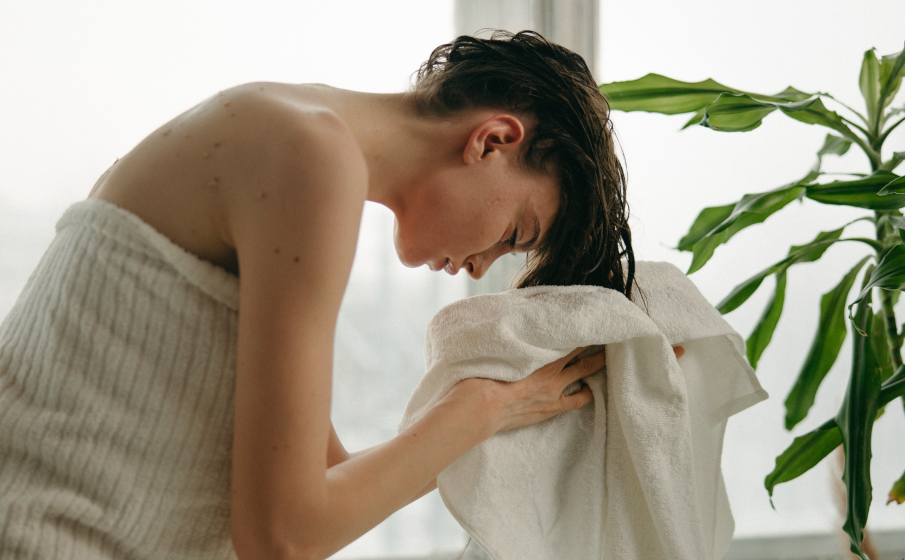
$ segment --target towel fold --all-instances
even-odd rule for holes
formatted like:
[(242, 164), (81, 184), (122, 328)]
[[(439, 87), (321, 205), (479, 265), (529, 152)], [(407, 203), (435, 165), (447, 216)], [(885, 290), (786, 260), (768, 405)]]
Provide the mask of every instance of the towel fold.
[(55, 237), (9, 315), (0, 325), (0, 560), (45, 559), (62, 560), (128, 560), (158, 558), (170, 560), (235, 560), (230, 531), (230, 485), (239, 289), (238, 278), (183, 250), (136, 216), (106, 201), (90, 199), (73, 204), (59, 220)]
[[(594, 395), (593, 404), (530, 426), (500, 432), (467, 452), (438, 476), (440, 495), (459, 524), (496, 560), (609, 559), (620, 560), (717, 559), (726, 551), (734, 528), (720, 468), (721, 447), (727, 418), (767, 397), (744, 358), (744, 342), (677, 267), (668, 264), (639, 262), (634, 304), (617, 291), (588, 286), (538, 287), (470, 298), (445, 307), (431, 320), (426, 339), (426, 373), (408, 403), (399, 431), (413, 425), (460, 380), (478, 377), (514, 382), (581, 346), (606, 345), (608, 367), (586, 379)], [(677, 360), (670, 346), (682, 344), (686, 354)]]

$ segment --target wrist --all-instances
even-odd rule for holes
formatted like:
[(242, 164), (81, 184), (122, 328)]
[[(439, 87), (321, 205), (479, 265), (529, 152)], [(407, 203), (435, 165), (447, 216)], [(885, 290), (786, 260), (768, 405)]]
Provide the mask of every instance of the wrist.
[(462, 381), (453, 386), (441, 402), (445, 401), (451, 406), (458, 408), (464, 423), (471, 430), (475, 432), (481, 441), (490, 437), (500, 430), (503, 423), (504, 397), (501, 391), (500, 382), (479, 378), (470, 378)]

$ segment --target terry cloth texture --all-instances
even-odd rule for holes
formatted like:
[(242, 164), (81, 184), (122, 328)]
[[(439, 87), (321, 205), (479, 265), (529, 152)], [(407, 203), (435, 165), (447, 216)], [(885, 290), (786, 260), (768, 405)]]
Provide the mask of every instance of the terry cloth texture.
[(135, 216), (111, 204), (91, 199), (72, 205), (57, 223), (57, 234), (0, 330), (0, 556), (3, 560), (234, 559), (229, 530), (229, 488), (239, 279), (181, 249)]
[[(615, 290), (587, 286), (537, 287), (466, 299), (443, 308), (429, 324), (426, 340), (426, 373), (410, 400), (399, 430), (411, 427), (461, 379), (477, 377), (514, 382), (583, 345), (606, 345), (607, 367), (586, 380), (594, 395), (593, 404), (530, 426), (500, 432), (464, 454), (438, 476), (439, 491), (450, 512), (494, 560), (550, 560), (559, 558), (625, 560), (696, 560), (721, 558), (735, 530), (719, 465), (726, 418), (768, 397), (745, 361), (743, 341), (680, 270), (667, 263), (637, 264), (637, 306)], [(682, 344), (685, 355), (677, 361), (671, 346)]]

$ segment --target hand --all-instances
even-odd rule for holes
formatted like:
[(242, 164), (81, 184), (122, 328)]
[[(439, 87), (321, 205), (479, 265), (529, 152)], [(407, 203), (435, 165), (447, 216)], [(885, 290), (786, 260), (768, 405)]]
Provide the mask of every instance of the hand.
[[(496, 414), (496, 431), (510, 429), (540, 422), (562, 412), (579, 409), (593, 401), (593, 396), (589, 387), (583, 383), (580, 390), (563, 394), (567, 387), (597, 372), (606, 365), (605, 349), (570, 364), (569, 363), (589, 347), (580, 347), (559, 359), (539, 369), (521, 380), (512, 383), (480, 378), (467, 379), (458, 383), (451, 392), (482, 393), (490, 400), (486, 403)], [(684, 356), (684, 347), (674, 345), (673, 350), (677, 358)]]
[(481, 412), (488, 414), (490, 423), (488, 436), (500, 430), (509, 429), (539, 422), (564, 411), (577, 409), (589, 403), (593, 398), (589, 387), (585, 386), (575, 393), (567, 396), (562, 393), (567, 386), (596, 372), (605, 366), (605, 351), (586, 357), (571, 365), (567, 364), (587, 348), (578, 348), (552, 363), (542, 367), (523, 379), (513, 383), (479, 378), (464, 380), (455, 385), (448, 395), (451, 399), (461, 398), (480, 403)]

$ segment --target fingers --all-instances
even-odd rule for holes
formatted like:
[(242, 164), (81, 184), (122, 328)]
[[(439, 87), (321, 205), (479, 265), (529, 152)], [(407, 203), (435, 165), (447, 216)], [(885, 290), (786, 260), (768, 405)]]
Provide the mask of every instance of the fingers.
[(557, 370), (565, 369), (568, 363), (588, 348), (590, 346), (585, 346), (576, 348), (568, 354), (557, 360), (550, 365), (555, 365)]
[(563, 411), (580, 409), (593, 401), (593, 395), (589, 386), (584, 386), (580, 391), (568, 396), (562, 395)]
[(605, 367), (606, 363), (606, 354), (604, 350), (586, 357), (561, 371), (563, 375), (562, 380), (566, 386), (578, 380), (583, 379)]

